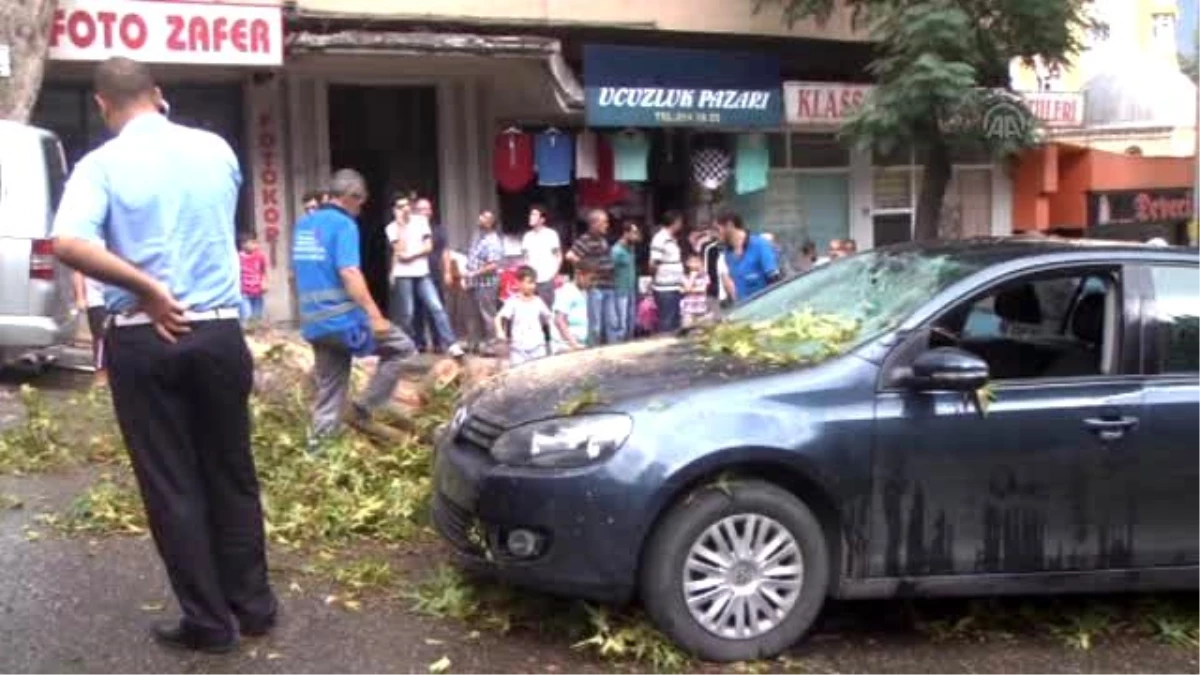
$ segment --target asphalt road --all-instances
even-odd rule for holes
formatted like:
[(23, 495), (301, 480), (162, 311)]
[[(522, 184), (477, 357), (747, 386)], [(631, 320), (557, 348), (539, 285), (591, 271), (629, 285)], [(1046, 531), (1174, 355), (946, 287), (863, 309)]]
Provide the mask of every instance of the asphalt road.
[[(0, 509), (0, 672), (429, 672), (429, 664), (449, 656), (451, 672), (604, 672), (618, 666), (586, 657), (561, 639), (518, 633), (503, 636), (450, 621), (435, 620), (412, 612), (407, 601), (367, 598), (360, 613), (324, 603), (328, 588), (293, 587), (286, 571), (276, 571), (274, 580), (283, 602), (282, 624), (270, 638), (246, 641), (237, 652), (219, 657), (183, 654), (162, 649), (152, 642), (146, 629), (153, 621), (177, 616), (169, 588), (151, 542), (145, 538), (62, 539), (37, 520), (39, 513), (61, 513), (96, 476), (94, 468), (73, 473), (23, 477), (0, 476), (0, 501), (22, 500), (20, 509)], [(833, 605), (814, 635), (795, 649), (790, 662), (772, 668), (814, 672), (1196, 672), (1200, 667), (1195, 650), (1166, 645), (1145, 637), (1101, 641), (1088, 651), (1072, 649), (1053, 636), (1024, 635), (1014, 639), (937, 642), (915, 631), (902, 619), (907, 607), (895, 602)], [(397, 555), (393, 566), (401, 570), (425, 568), (444, 552), (435, 545)], [(57, 373), (37, 382), (60, 392), (86, 384), (88, 376)], [(13, 412), (13, 381), (0, 381), (0, 421)], [(700, 669), (713, 672), (728, 670), (700, 665)]]

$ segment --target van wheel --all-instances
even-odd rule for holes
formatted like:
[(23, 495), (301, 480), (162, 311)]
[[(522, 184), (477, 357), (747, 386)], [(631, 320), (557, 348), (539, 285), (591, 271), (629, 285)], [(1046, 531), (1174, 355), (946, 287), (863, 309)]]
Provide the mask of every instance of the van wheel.
[(756, 480), (738, 480), (719, 487), (702, 488), (671, 508), (651, 536), (640, 577), (641, 601), (656, 625), (682, 648), (707, 661), (732, 662), (774, 657), (797, 642), (809, 628), (822, 607), (830, 583), (829, 557), (823, 529), (809, 508), (790, 493), (773, 484)]

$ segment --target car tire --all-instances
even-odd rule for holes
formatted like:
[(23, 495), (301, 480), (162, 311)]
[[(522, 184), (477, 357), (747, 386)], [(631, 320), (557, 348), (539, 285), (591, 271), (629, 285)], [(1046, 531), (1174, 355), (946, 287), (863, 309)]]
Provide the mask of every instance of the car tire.
[[(701, 488), (671, 507), (651, 535), (639, 578), (641, 602), (657, 627), (683, 649), (706, 661), (732, 662), (774, 657), (796, 643), (812, 625), (824, 602), (830, 582), (830, 561), (823, 528), (810, 509), (791, 493), (771, 483), (757, 480), (737, 480)], [(712, 535), (732, 525), (735, 534), (745, 537), (751, 521), (769, 533), (763, 548), (775, 542), (780, 530), (786, 530), (799, 553), (799, 589), (789, 594), (773, 593), (771, 602), (763, 606), (763, 594), (754, 599), (761, 609), (773, 610), (776, 620), (759, 633), (740, 636), (721, 635), (721, 624), (710, 630), (691, 612), (685, 593), (685, 583), (691, 581), (699, 584), (720, 583), (717, 576), (703, 576), (691, 566), (699, 546), (713, 544)], [(761, 578), (761, 566), (733, 570), (723, 579), (744, 579), (735, 573)], [(754, 586), (725, 586), (711, 592), (737, 595), (734, 588), (744, 591)], [(785, 612), (782, 604), (773, 602), (781, 597), (793, 598)], [(697, 605), (701, 615), (719, 603)], [(781, 563), (795, 568), (795, 557), (788, 557)], [(772, 562), (774, 573), (785, 569)], [(778, 551), (790, 547), (785, 538)], [(779, 551), (763, 556), (769, 562)]]

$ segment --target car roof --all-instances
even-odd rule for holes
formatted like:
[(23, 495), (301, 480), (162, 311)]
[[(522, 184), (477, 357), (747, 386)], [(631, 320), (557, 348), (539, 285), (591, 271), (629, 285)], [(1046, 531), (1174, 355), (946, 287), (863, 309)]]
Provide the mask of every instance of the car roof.
[(917, 252), (927, 255), (944, 255), (984, 266), (992, 266), (1029, 258), (1100, 258), (1113, 256), (1157, 258), (1170, 257), (1195, 260), (1200, 254), (1200, 249), (1192, 247), (1154, 245), (1136, 242), (1093, 239), (1073, 239), (1035, 235), (1019, 235), (1010, 237), (994, 237), (912, 242), (885, 247), (890, 252)]

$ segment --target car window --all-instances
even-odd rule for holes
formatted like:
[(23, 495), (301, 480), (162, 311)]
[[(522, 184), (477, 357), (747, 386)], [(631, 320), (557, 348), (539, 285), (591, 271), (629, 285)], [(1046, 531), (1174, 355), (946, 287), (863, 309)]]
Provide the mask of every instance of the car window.
[(1025, 279), (1007, 283), (945, 314), (935, 325), (933, 346), (956, 346), (976, 354), (988, 362), (991, 379), (1002, 380), (1053, 377), (1079, 377), (1096, 376), (1110, 372), (1115, 353), (1119, 312), (1114, 273), (1087, 273)]
[(1157, 323), (1159, 339), (1160, 373), (1192, 373), (1200, 371), (1200, 294), (1200, 269), (1193, 267), (1156, 266), (1150, 269), (1155, 294), (1154, 319)]

